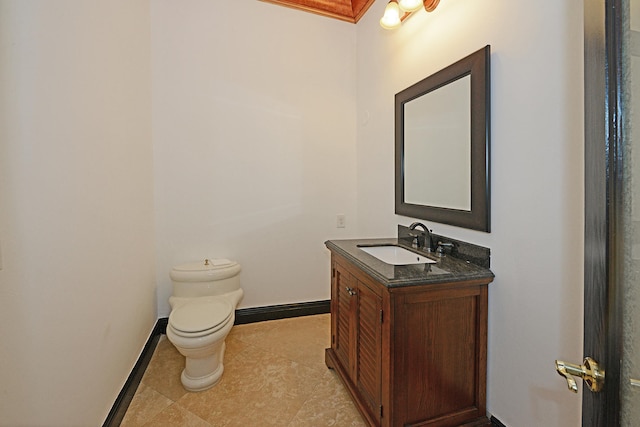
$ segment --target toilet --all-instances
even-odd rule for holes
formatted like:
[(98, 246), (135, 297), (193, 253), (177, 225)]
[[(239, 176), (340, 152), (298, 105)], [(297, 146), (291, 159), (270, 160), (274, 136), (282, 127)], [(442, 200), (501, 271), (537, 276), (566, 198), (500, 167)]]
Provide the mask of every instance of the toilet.
[(225, 259), (206, 259), (202, 261), (175, 266), (170, 273), (173, 285), (173, 293), (169, 300), (171, 308), (167, 328), (167, 338), (186, 359), (185, 367), (181, 375), (181, 382), (187, 391), (201, 391), (213, 387), (220, 379), (224, 369), (223, 360), (225, 348), (225, 339), (231, 330), (235, 319), (235, 310), (243, 295), (243, 291), (240, 287), (239, 274), (241, 269), (238, 263)]

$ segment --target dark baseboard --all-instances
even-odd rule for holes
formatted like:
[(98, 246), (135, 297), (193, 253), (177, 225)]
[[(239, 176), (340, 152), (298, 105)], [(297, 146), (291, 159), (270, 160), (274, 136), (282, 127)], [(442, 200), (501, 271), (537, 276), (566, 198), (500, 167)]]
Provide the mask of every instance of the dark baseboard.
[(330, 312), (330, 300), (317, 301), (280, 305), (267, 306), (263, 307), (248, 308), (236, 310), (236, 315), (235, 324), (242, 324), (296, 317), (328, 313)]
[(144, 373), (150, 361), (159, 340), (161, 333), (160, 331), (159, 320), (155, 326), (145, 345), (141, 354), (132, 371), (126, 381), (102, 427), (116, 427), (120, 425), (125, 415), (130, 403), (133, 398)]
[(506, 425), (505, 425), (496, 418), (493, 416), (492, 415), (490, 419), (491, 423), (491, 426), (494, 427), (506, 427)]
[[(239, 325), (264, 321), (320, 314), (330, 313), (330, 300), (322, 300), (309, 302), (268, 306), (240, 309), (236, 310), (234, 324)], [(159, 318), (158, 325), (161, 334), (166, 334), (166, 329), (168, 322), (168, 318)]]
[[(117, 398), (102, 427), (116, 427), (120, 425), (149, 363), (161, 335), (166, 333), (168, 318), (159, 318), (140, 356)], [(235, 324), (244, 324), (272, 320), (328, 313), (330, 312), (330, 300), (250, 308), (236, 310)]]
[(158, 321), (159, 334), (162, 334), (166, 335), (166, 331), (168, 323), (168, 318), (159, 318)]

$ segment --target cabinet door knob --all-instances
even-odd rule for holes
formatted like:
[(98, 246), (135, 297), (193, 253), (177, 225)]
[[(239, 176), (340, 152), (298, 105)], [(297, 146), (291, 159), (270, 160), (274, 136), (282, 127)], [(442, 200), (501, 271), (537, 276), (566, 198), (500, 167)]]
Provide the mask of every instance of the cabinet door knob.
[(346, 289), (349, 295), (352, 296), (356, 294), (356, 291), (352, 288), (347, 286)]

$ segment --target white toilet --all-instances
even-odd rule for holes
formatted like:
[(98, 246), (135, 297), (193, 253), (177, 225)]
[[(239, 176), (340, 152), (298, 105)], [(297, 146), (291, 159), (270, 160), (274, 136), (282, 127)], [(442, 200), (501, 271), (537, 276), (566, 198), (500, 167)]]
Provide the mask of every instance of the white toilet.
[(181, 376), (182, 385), (189, 391), (202, 391), (214, 386), (220, 379), (224, 370), (223, 359), (225, 348), (225, 339), (234, 324), (236, 307), (243, 295), (243, 291), (240, 287), (239, 274), (241, 269), (238, 263), (224, 259), (207, 259), (202, 262), (189, 263), (174, 267), (170, 274), (173, 284), (173, 295), (168, 299), (172, 310), (169, 317), (167, 328), (167, 338), (187, 360)]

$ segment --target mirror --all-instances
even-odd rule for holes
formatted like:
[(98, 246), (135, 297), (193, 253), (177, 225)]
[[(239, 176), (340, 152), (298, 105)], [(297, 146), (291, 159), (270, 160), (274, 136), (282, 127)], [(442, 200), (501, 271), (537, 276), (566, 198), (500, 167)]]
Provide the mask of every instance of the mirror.
[(489, 232), (490, 228), (489, 145), (490, 103), (490, 45), (482, 49), (396, 94), (395, 100), (395, 214)]

